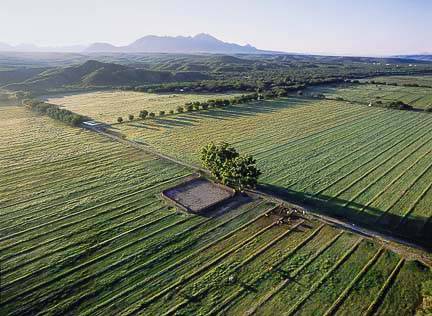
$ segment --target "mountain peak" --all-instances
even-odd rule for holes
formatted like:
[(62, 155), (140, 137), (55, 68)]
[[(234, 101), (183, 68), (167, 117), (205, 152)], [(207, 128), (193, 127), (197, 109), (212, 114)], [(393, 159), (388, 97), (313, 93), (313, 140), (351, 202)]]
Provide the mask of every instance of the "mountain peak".
[(214, 41), (221, 42), (221, 41), (211, 35), (207, 33), (198, 33), (200, 34), (196, 34), (193, 38), (194, 39), (203, 40)]
[(105, 43), (96, 43), (91, 45), (85, 52), (112, 52), (135, 53), (212, 53), (225, 54), (248, 53), (256, 53), (263, 52), (250, 45), (241, 46), (237, 44), (224, 42), (207, 33), (200, 33), (193, 36), (174, 36), (164, 36), (148, 35), (140, 38), (126, 46), (118, 47)]

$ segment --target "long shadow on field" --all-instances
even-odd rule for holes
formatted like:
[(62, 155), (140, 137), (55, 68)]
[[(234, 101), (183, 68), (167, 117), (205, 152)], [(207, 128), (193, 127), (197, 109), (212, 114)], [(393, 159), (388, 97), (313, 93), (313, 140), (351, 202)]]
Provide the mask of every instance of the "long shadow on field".
[[(420, 217), (416, 216), (404, 217), (399, 215), (387, 213), (384, 214), (383, 210), (345, 200), (323, 195), (312, 196), (305, 193), (291, 190), (281, 187), (269, 184), (260, 184), (259, 189), (264, 192), (275, 195), (289, 202), (301, 204), (316, 211), (318, 213), (349, 222), (355, 225), (386, 234), (417, 244), (425, 248), (429, 251), (432, 251), (432, 217)], [(348, 206), (343, 206), (349, 203)]]
[(224, 202), (215, 207), (209, 209), (205, 211), (198, 214), (196, 215), (211, 218), (216, 218), (228, 212), (232, 209), (240, 208), (241, 207), (255, 200), (256, 198), (251, 197), (247, 195), (240, 194), (236, 194), (235, 196)]
[[(258, 102), (248, 104), (236, 105), (220, 108), (213, 108), (213, 109), (188, 112), (176, 115), (170, 115), (166, 117), (161, 117), (151, 120), (152, 126), (167, 128), (170, 128), (180, 126), (190, 126), (197, 125), (204, 119), (210, 118), (220, 120), (227, 120), (245, 117), (251, 117), (265, 113), (272, 113), (291, 107), (295, 107), (312, 105), (311, 101), (303, 98), (290, 97), (292, 98), (278, 100)], [(144, 126), (147, 123), (143, 123)]]

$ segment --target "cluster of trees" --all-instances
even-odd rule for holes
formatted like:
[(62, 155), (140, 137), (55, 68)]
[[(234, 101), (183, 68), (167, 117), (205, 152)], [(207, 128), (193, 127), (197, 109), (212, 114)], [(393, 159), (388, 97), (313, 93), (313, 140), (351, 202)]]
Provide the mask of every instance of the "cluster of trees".
[(410, 105), (403, 102), (399, 100), (400, 101), (396, 101), (390, 102), (390, 103), (386, 105), (386, 108), (402, 110), (412, 110), (414, 109), (413, 106)]
[(200, 157), (203, 167), (209, 170), (212, 175), (220, 182), (233, 188), (237, 191), (242, 191), (247, 188), (255, 188), (257, 184), (258, 178), (261, 175), (261, 171), (257, 168), (255, 159), (249, 155), (240, 155), (235, 148), (224, 142), (219, 144), (210, 143), (202, 148), (200, 153)]
[(36, 100), (26, 100), (22, 103), (30, 110), (39, 114), (46, 115), (52, 118), (63, 122), (68, 124), (72, 126), (77, 126), (81, 123), (86, 120), (86, 117), (72, 112), (68, 110), (59, 108), (57, 105), (47, 103)]
[(388, 82), (384, 82), (380, 81), (370, 80), (371, 81), (366, 81), (364, 82), (368, 84), (383, 85), (394, 86), (413, 87), (419, 87), (428, 88), (432, 88), (432, 86), (428, 85), (423, 85), (416, 83), (406, 83)]

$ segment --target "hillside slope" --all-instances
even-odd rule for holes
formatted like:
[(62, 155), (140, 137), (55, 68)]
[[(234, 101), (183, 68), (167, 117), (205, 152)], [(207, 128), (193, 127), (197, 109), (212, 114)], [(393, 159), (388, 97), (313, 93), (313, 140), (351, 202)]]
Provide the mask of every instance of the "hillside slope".
[(116, 86), (155, 83), (160, 83), (180, 81), (189, 81), (209, 79), (209, 76), (198, 72), (179, 72), (175, 73), (167, 71), (155, 71), (143, 69), (138, 69), (127, 66), (90, 60), (80, 65), (61, 68), (50, 69), (38, 74), (35, 76), (20, 83), (9, 84), (3, 87), (7, 89), (15, 91), (19, 90), (34, 91), (52, 90), (69, 87), (111, 87)]

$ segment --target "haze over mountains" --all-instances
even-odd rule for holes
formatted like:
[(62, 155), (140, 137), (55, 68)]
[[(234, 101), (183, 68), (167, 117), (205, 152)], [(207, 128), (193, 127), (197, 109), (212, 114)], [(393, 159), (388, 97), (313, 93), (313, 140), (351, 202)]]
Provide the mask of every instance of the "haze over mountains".
[(69, 52), (92, 53), (209, 53), (232, 54), (243, 53), (247, 54), (270, 53), (278, 53), (258, 49), (250, 45), (241, 45), (233, 43), (228, 43), (220, 40), (208, 34), (201, 33), (194, 36), (178, 36), (174, 37), (168, 36), (159, 36), (151, 35), (145, 36), (125, 46), (115, 46), (109, 43), (96, 43), (86, 46), (42, 47), (29, 44), (23, 44), (15, 46), (9, 45), (4, 43), (0, 43), (0, 51), (49, 52)]
[[(126, 46), (116, 46), (110, 43), (102, 42), (94, 43), (87, 46), (81, 45), (59, 46), (37, 46), (33, 44), (27, 44), (11, 45), (0, 42), (0, 52), (24, 52), (29, 53), (38, 52), (49, 53), (53, 52), (64, 53), (78, 53), (86, 55), (93, 54), (108, 53), (112, 54), (117, 53), (130, 53), (134, 54), (141, 53), (150, 53), (193, 54), (199, 53), (218, 54), (293, 54), (298, 55), (300, 54), (263, 50), (250, 45), (241, 45), (222, 41), (208, 34), (201, 33), (194, 36), (160, 36), (150, 35), (140, 38)], [(392, 56), (396, 58), (423, 61), (432, 61), (432, 53), (422, 53), (420, 54), (402, 55)], [(338, 56), (336, 55), (331, 55), (325, 54), (328, 56)]]

